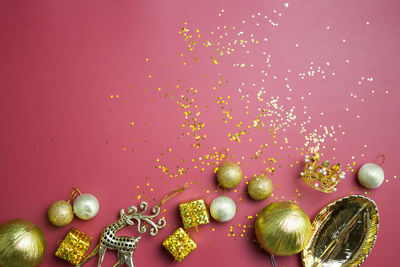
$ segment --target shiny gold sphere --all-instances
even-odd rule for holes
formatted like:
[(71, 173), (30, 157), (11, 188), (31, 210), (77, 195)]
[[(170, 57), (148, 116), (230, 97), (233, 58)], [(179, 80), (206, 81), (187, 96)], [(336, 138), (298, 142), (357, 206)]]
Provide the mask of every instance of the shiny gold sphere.
[(271, 195), (273, 191), (273, 186), (272, 182), (269, 178), (264, 175), (257, 175), (251, 179), (248, 185), (248, 192), (251, 197), (255, 200), (264, 200), (271, 196)]
[(272, 255), (283, 256), (293, 255), (302, 251), (309, 241), (311, 236), (311, 223), (306, 213), (298, 206), (289, 202), (276, 202), (268, 205), (258, 215), (255, 226), (255, 232), (258, 241), (264, 249)]
[(0, 266), (5, 267), (31, 267), (38, 266), (44, 257), (46, 250), (46, 240), (40, 228), (31, 222), (23, 219), (15, 219), (6, 222), (0, 225)]
[(48, 211), (48, 217), (50, 222), (54, 225), (60, 227), (67, 225), (73, 220), (74, 216), (73, 210), (71, 204), (68, 202), (63, 200), (59, 200), (59, 201), (54, 202), (50, 207)]
[(217, 172), (217, 179), (220, 186), (230, 189), (235, 187), (240, 184), (240, 183), (242, 179), (242, 172), (240, 167), (236, 164), (232, 162), (224, 162), (219, 168)]

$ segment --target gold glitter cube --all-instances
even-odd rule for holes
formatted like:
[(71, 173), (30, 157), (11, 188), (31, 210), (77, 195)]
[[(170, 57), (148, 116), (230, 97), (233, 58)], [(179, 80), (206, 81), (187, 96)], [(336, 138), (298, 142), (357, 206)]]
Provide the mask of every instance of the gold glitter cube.
[(174, 257), (176, 261), (180, 262), (198, 246), (183, 229), (184, 228), (178, 228), (175, 232), (166, 239), (164, 240), (163, 245)]
[(61, 258), (69, 262), (74, 265), (78, 265), (83, 259), (88, 249), (89, 249), (92, 238), (84, 233), (74, 228), (72, 228), (65, 238), (60, 244), (58, 249), (55, 254), (56, 256)]
[(208, 224), (210, 220), (209, 215), (205, 201), (202, 199), (183, 203), (179, 205), (180, 212), (182, 217), (184, 228), (187, 228), (196, 227), (203, 224)]

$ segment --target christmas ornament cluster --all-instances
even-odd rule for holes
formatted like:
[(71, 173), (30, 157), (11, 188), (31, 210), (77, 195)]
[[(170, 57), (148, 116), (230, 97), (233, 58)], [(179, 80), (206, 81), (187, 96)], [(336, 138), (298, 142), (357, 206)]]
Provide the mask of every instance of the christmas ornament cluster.
[[(334, 264), (339, 261), (355, 267), (363, 262), (370, 252), (375, 242), (379, 226), (379, 214), (375, 203), (370, 199), (363, 196), (352, 195), (336, 200), (322, 209), (312, 223), (304, 210), (291, 202), (273, 202), (263, 208), (257, 215), (254, 227), (256, 238), (261, 247), (271, 255), (271, 261), (275, 264), (274, 256), (287, 256), (302, 253), (303, 265), (306, 267), (318, 264)], [(156, 219), (160, 212), (160, 208), (166, 201), (187, 189), (186, 185), (167, 194), (162, 201), (148, 212), (148, 202), (141, 202), (139, 206), (130, 206), (127, 210), (121, 209), (119, 219), (105, 228), (96, 247), (88, 253), (93, 238), (73, 227), (59, 244), (58, 248), (53, 254), (75, 266), (79, 267), (98, 254), (98, 266), (101, 266), (106, 250), (117, 250), (117, 262), (114, 266), (126, 265), (133, 266), (133, 254), (142, 236), (133, 237), (116, 235), (118, 231), (127, 226), (133, 226), (136, 222), (138, 234), (144, 234), (149, 230), (150, 235), (155, 236), (166, 224), (166, 218)], [(162, 243), (163, 247), (172, 255), (175, 261), (181, 262), (199, 246), (190, 235), (191, 230), (201, 231), (201, 226), (211, 223), (211, 217), (218, 223), (230, 222), (235, 217), (237, 210), (235, 201), (223, 194), (214, 198), (209, 206), (203, 198), (182, 202), (178, 206), (182, 220), (182, 226), (175, 229)], [(30, 267), (38, 266), (44, 257), (46, 250), (46, 240), (41, 230), (33, 223), (24, 219), (14, 219), (0, 225), (0, 266), (7, 267), (25, 266)], [(75, 216), (84, 221), (94, 218), (99, 213), (99, 201), (93, 194), (82, 194), (78, 189), (72, 188), (69, 200), (57, 200), (48, 207), (48, 221), (56, 227), (63, 227), (70, 224)], [(326, 193), (335, 192), (340, 181), (345, 178), (345, 172), (340, 170), (340, 163), (330, 167), (329, 160), (319, 165), (320, 155), (305, 156), (304, 170), (300, 175), (303, 181), (316, 190)], [(241, 183), (243, 176), (240, 166), (233, 162), (223, 162), (216, 172), (216, 179), (218, 186), (229, 190), (236, 187)], [(253, 177), (248, 183), (247, 194), (256, 201), (264, 201), (273, 194), (273, 183), (267, 176), (260, 174)], [(357, 176), (360, 184), (369, 189), (375, 189), (382, 185), (384, 178), (384, 172), (378, 164), (368, 163), (360, 168)], [(347, 246), (345, 242), (353, 242), (356, 249), (342, 253), (342, 248)], [(343, 259), (338, 257), (344, 254), (348, 255)]]
[[(79, 190), (74, 187), (71, 191), (71, 196), (68, 201), (62, 200), (55, 201), (48, 209), (48, 216), (49, 220), (54, 226), (61, 227), (65, 226), (71, 223), (75, 214), (79, 219), (86, 220), (91, 219), (95, 217), (99, 211), (99, 203), (96, 197), (91, 194), (81, 194)], [(73, 200), (73, 206), (69, 203)]]

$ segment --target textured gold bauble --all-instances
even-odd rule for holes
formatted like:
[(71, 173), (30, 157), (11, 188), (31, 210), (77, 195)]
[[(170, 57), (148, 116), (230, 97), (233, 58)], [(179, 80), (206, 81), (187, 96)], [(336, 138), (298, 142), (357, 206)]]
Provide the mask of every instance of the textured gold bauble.
[(227, 162), (222, 164), (219, 168), (217, 172), (217, 179), (220, 186), (230, 189), (235, 187), (240, 184), (240, 183), (242, 179), (242, 172), (240, 167), (236, 164), (232, 162)]
[(41, 230), (36, 225), (29, 221), (22, 219), (15, 219), (6, 222), (0, 225), (0, 266), (5, 267), (31, 267), (38, 266), (44, 257), (46, 250), (46, 240)]
[(255, 200), (264, 200), (271, 196), (273, 192), (273, 186), (272, 182), (269, 178), (264, 175), (257, 175), (251, 179), (248, 185), (248, 192), (251, 197)]
[(301, 208), (294, 204), (289, 202), (276, 202), (268, 205), (258, 215), (255, 226), (255, 232), (258, 241), (264, 249), (272, 255), (283, 256), (293, 255), (302, 251), (309, 241), (311, 236), (311, 223), (306, 213)]
[(60, 227), (67, 225), (73, 220), (74, 216), (73, 210), (71, 204), (68, 202), (63, 200), (59, 200), (59, 201), (54, 202), (50, 207), (48, 211), (48, 217), (50, 222), (54, 225)]

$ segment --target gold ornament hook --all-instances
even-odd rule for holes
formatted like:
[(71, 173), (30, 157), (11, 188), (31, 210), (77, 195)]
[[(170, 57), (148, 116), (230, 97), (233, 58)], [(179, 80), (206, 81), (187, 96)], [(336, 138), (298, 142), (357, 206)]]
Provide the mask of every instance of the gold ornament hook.
[(188, 185), (190, 184), (186, 183), (182, 187), (176, 190), (172, 191), (165, 195), (165, 197), (161, 200), (162, 201), (155, 206), (157, 206), (159, 207), (165, 203), (165, 202), (174, 197), (185, 190), (190, 186)]
[(81, 195), (81, 193), (77, 188), (73, 187), (70, 192), (70, 197), (67, 202), (69, 203), (74, 200), (77, 196)]
[(229, 148), (226, 149), (225, 147), (224, 149), (220, 150), (219, 155), (221, 160), (222, 156), (224, 159), (220, 162), (223, 163), (227, 160), (229, 152)]

